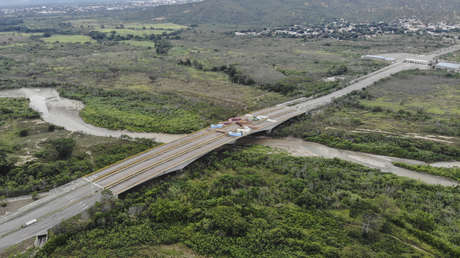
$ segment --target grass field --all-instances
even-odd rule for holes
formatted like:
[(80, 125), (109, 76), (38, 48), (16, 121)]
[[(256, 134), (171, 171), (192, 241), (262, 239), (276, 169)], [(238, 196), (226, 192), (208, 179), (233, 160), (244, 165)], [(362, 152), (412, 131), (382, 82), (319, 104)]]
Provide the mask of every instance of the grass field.
[(134, 46), (139, 47), (151, 48), (152, 50), (155, 46), (155, 43), (150, 41), (143, 41), (129, 40), (127, 41), (123, 41), (123, 43)]
[(56, 43), (56, 42), (65, 44), (66, 43), (85, 43), (96, 42), (89, 37), (90, 36), (80, 35), (51, 35), (53, 36), (47, 38), (43, 38), (42, 40), (47, 43)]
[(161, 30), (145, 30), (127, 29), (100, 29), (99, 31), (106, 33), (110, 33), (115, 32), (120, 35), (123, 36), (131, 35), (136, 36), (144, 36), (154, 34), (158, 35), (161, 34), (167, 31)]
[(131, 29), (141, 29), (160, 30), (179, 30), (188, 28), (187, 26), (171, 23), (163, 23), (145, 24), (129, 23), (124, 26)]

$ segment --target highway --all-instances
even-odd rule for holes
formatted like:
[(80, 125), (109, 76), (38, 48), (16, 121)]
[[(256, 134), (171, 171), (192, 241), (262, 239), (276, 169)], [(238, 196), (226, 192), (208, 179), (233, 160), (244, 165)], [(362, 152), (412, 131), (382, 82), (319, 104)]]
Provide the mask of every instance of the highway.
[[(101, 199), (103, 189), (109, 190), (116, 196), (130, 189), (147, 181), (181, 169), (208, 153), (225, 145), (233, 143), (244, 136), (238, 137), (229, 136), (227, 132), (241, 128), (235, 123), (230, 123), (220, 130), (207, 128), (183, 137), (177, 140), (146, 151), (97, 171), (56, 189), (46, 197), (24, 207), (15, 213), (0, 217), (0, 251), (10, 246), (35, 236), (88, 209)], [(250, 122), (252, 129), (251, 134), (270, 130), (284, 122), (292, 118), (331, 103), (335, 99), (348, 94), (353, 91), (365, 88), (384, 78), (405, 70), (416, 69), (428, 69), (427, 66), (405, 63), (401, 59), (391, 65), (353, 81), (346, 87), (330, 94), (314, 99), (301, 99), (281, 104), (252, 113), (257, 116), (266, 116), (265, 119)], [(430, 54), (431, 57), (457, 50), (460, 46), (456, 46)], [(34, 219), (38, 221), (33, 224), (24, 228), (25, 223)]]

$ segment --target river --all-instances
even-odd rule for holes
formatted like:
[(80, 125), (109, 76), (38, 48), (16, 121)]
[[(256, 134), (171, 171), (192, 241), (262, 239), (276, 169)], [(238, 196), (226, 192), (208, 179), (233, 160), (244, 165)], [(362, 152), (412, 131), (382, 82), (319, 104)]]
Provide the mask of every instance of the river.
[[(133, 138), (144, 138), (153, 139), (158, 142), (167, 143), (184, 136), (185, 135), (178, 135), (155, 133), (139, 133), (101, 128), (85, 123), (79, 115), (79, 111), (85, 106), (82, 102), (60, 97), (58, 92), (52, 88), (20, 88), (22, 89), (4, 90), (0, 91), (0, 97), (27, 98), (30, 100), (30, 107), (34, 110), (39, 112), (44, 121), (64, 128), (69, 131), (76, 132), (80, 132), (91, 135), (110, 137), (119, 137), (122, 135), (127, 135)], [(397, 175), (419, 180), (428, 184), (437, 184), (447, 186), (454, 186), (459, 184), (450, 179), (417, 172), (397, 167), (392, 164), (394, 162), (401, 162), (411, 164), (426, 164), (426, 163), (418, 161), (364, 153), (342, 150), (331, 148), (321, 144), (309, 142), (294, 138), (287, 138), (277, 139), (266, 137), (252, 137), (244, 141), (253, 144), (260, 144), (285, 150), (295, 156), (313, 156), (327, 158), (337, 158), (348, 161), (357, 163), (368, 167), (378, 169), (385, 172), (390, 172)], [(439, 162), (430, 164), (437, 167), (460, 167), (460, 162)]]
[[(394, 166), (392, 162), (399, 162), (417, 165), (427, 164), (423, 162), (412, 160), (365, 153), (343, 150), (336, 149), (320, 144), (311, 142), (307, 142), (300, 139), (288, 137), (286, 138), (277, 139), (266, 137), (256, 137), (248, 140), (248, 142), (252, 144), (261, 144), (267, 146), (284, 150), (295, 156), (312, 157), (335, 158), (360, 164), (368, 167), (395, 174), (399, 176), (405, 177), (421, 181), (425, 183), (434, 185), (453, 186), (459, 185), (459, 183), (451, 179), (413, 171), (406, 169)], [(447, 167), (460, 166), (459, 162), (440, 162), (429, 165), (441, 167)]]
[(60, 97), (56, 89), (50, 88), (23, 88), (19, 89), (5, 90), (0, 91), (0, 97), (23, 98), (28, 98), (30, 101), (30, 107), (34, 110), (40, 113), (43, 120), (51, 124), (62, 127), (71, 132), (79, 132), (90, 135), (108, 137), (119, 137), (122, 135), (127, 135), (133, 138), (144, 138), (153, 139), (158, 142), (170, 142), (185, 136), (183, 135), (179, 135), (155, 133), (140, 133), (118, 130), (111, 130), (98, 127), (85, 123), (79, 114), (80, 110), (84, 108), (84, 104), (80, 101)]

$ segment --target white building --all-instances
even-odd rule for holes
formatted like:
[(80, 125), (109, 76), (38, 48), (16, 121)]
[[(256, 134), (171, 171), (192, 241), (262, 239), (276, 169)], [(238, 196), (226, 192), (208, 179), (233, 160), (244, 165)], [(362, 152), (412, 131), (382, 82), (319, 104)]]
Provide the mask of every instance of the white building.
[(453, 71), (460, 72), (460, 64), (452, 63), (440, 62), (434, 67), (437, 69), (443, 69)]
[(387, 57), (375, 55), (365, 55), (361, 57), (363, 58), (361, 59), (365, 59), (378, 60), (392, 62), (396, 60), (396, 59), (391, 57)]
[(421, 59), (415, 59), (407, 58), (409, 59), (405, 59), (404, 62), (407, 63), (417, 64), (424, 65), (429, 65), (430, 63), (429, 61)]

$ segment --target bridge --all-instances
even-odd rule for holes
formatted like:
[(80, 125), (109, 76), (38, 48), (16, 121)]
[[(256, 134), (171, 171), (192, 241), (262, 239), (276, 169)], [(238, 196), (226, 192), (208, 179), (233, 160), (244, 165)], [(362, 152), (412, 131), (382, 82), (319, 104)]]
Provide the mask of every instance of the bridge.
[[(324, 96), (312, 99), (303, 98), (281, 104), (252, 113), (256, 117), (262, 117), (256, 121), (251, 121), (249, 125), (251, 129), (249, 133), (239, 136), (232, 136), (228, 134), (240, 128), (241, 124), (229, 123), (218, 129), (207, 128), (199, 131), (167, 144), (162, 145), (116, 163), (55, 189), (46, 197), (30, 204), (13, 213), (0, 218), (0, 251), (8, 247), (45, 232), (63, 221), (81, 213), (94, 205), (97, 201), (101, 200), (104, 190), (108, 190), (117, 196), (147, 181), (184, 168), (191, 163), (210, 152), (227, 144), (234, 143), (239, 139), (248, 135), (265, 131), (269, 131), (288, 120), (305, 113), (319, 108), (332, 102), (337, 98), (344, 96), (354, 91), (365, 88), (384, 78), (405, 70), (418, 69), (430, 69), (427, 65), (406, 63), (401, 59), (390, 65), (351, 82), (346, 87)], [(458, 47), (448, 49), (429, 54), (430, 59), (442, 54), (459, 49)]]

